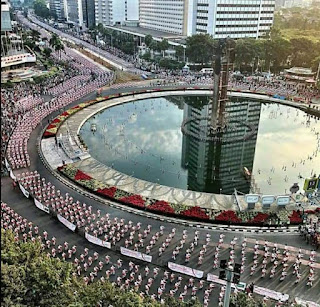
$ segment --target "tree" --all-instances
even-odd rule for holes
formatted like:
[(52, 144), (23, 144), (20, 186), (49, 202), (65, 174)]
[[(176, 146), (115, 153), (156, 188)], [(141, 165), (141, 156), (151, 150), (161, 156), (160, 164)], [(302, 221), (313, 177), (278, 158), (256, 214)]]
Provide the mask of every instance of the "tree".
[[(180, 46), (176, 46), (175, 49), (176, 53), (175, 54), (178, 59), (178, 62), (180, 58), (184, 56), (185, 48), (183, 46), (179, 45)], [(183, 60), (185, 60), (184, 58)]]
[(49, 9), (47, 8), (45, 0), (35, 0), (33, 4), (33, 6), (35, 14), (39, 16), (47, 19), (48, 18), (51, 16), (50, 13)]
[(102, 35), (104, 28), (102, 23), (101, 23), (99, 23), (97, 27), (97, 29)]
[(151, 55), (150, 51), (146, 51), (144, 55), (140, 57), (143, 59), (149, 62), (151, 59)]
[(38, 41), (41, 35), (40, 32), (39, 32), (36, 30), (32, 29), (31, 32), (32, 39), (35, 41)]
[(52, 301), (57, 306), (67, 306), (69, 301), (72, 300), (72, 293), (69, 288), (72, 283), (72, 267), (71, 263), (63, 262), (57, 259), (48, 258), (41, 251), (40, 243), (32, 243), (31, 241), (26, 243), (15, 243), (12, 232), (1, 230), (1, 282), (2, 296), (1, 301), (5, 302), (9, 305), (46, 306), (52, 306)]
[(152, 41), (150, 44), (149, 48), (154, 51), (156, 51), (160, 50), (159, 43), (157, 41), (153, 40)]
[(285, 65), (287, 61), (290, 54), (291, 46), (290, 48), (290, 43), (286, 40), (280, 37), (281, 38), (275, 38), (270, 40), (266, 40), (264, 46), (264, 51), (265, 67), (268, 71), (272, 65), (272, 69), (275, 73), (276, 72), (280, 71), (281, 67)]
[(147, 47), (151, 47), (150, 46), (153, 40), (153, 37), (149, 34), (145, 36), (144, 41)]
[(307, 67), (311, 67), (313, 59), (318, 55), (319, 55), (320, 50), (315, 50), (317, 49), (315, 44), (310, 40), (305, 38), (298, 38), (294, 39), (291, 39), (290, 42), (292, 47), (291, 58), (291, 64), (294, 66)]
[(260, 301), (255, 300), (252, 298), (248, 297), (245, 293), (241, 292), (238, 292), (237, 295), (232, 295), (230, 305), (230, 307), (262, 307), (267, 306), (264, 304)]
[(319, 68), (320, 62), (320, 54), (312, 60), (311, 67), (313, 72), (317, 72)]
[(208, 34), (197, 34), (187, 38), (187, 44), (186, 53), (190, 61), (194, 62), (195, 63), (201, 63), (203, 67), (205, 65), (203, 64), (207, 64), (212, 61), (212, 57), (214, 48), (214, 42), (212, 37)]
[(54, 50), (59, 52), (59, 56), (61, 59), (61, 51), (64, 50), (64, 47), (62, 42), (58, 36), (56, 35), (58, 34), (53, 33), (49, 41), (49, 45), (54, 48)]
[(235, 54), (235, 62), (240, 71), (240, 67), (243, 65), (247, 68), (249, 64), (253, 66), (255, 59), (259, 57), (260, 51), (260, 47), (258, 43), (257, 44), (258, 41), (252, 38), (243, 38), (245, 39), (240, 39), (236, 41)]
[(162, 50), (163, 56), (164, 58), (164, 53), (169, 47), (169, 43), (167, 39), (163, 39), (160, 43), (159, 41), (159, 48), (161, 52)]
[(44, 48), (43, 52), (46, 58), (49, 58), (52, 52), (52, 49), (51, 49), (47, 47), (45, 48)]
[(48, 258), (45, 253), (41, 251), (41, 247), (39, 242), (32, 243), (31, 240), (25, 243), (21, 241), (15, 243), (12, 231), (1, 230), (1, 306), (74, 306), (106, 306), (151, 307), (201, 307), (199, 301), (181, 302), (170, 297), (165, 298), (164, 305), (153, 301), (147, 295), (144, 299), (137, 293), (133, 291), (123, 291), (119, 288), (114, 286), (108, 281), (104, 282), (98, 281), (85, 285), (82, 278), (77, 276), (73, 276), (74, 269), (71, 263), (55, 258)]

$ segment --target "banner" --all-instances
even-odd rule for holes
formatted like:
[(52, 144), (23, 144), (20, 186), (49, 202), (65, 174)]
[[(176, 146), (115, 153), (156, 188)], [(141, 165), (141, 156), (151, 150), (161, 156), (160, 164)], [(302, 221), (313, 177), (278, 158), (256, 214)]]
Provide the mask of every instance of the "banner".
[(96, 245), (97, 245), (108, 248), (109, 249), (111, 249), (111, 243), (106, 241), (103, 241), (100, 239), (87, 233), (85, 233), (85, 238), (90, 242)]
[(29, 198), (29, 193), (19, 182), (19, 185), (20, 189), (25, 196), (25, 197)]
[(262, 205), (271, 205), (275, 200), (275, 196), (271, 195), (263, 195), (261, 198)]
[(172, 270), (181, 273), (198, 278), (202, 278), (204, 274), (204, 272), (199, 270), (194, 269), (189, 267), (177, 264), (172, 262), (168, 262), (168, 268)]
[(284, 206), (289, 204), (290, 202), (290, 197), (288, 196), (278, 196), (277, 199), (277, 205), (280, 206)]
[(49, 208), (46, 206), (45, 206), (36, 199), (34, 199), (34, 204), (35, 202), (36, 207), (45, 212), (49, 214), (50, 212)]
[(60, 215), (58, 214), (57, 216), (58, 220), (62, 223), (68, 228), (73, 231), (75, 231), (76, 227), (77, 226), (73, 224), (66, 219)]
[(245, 201), (248, 203), (254, 203), (254, 204), (258, 202), (259, 201), (259, 197), (261, 197), (257, 194), (248, 194), (246, 195), (245, 196)]
[(121, 254), (126, 256), (142, 260), (147, 262), (151, 262), (152, 260), (152, 256), (148, 255), (135, 251), (122, 247), (120, 247)]
[[(220, 278), (218, 276), (211, 273), (208, 273), (207, 276), (207, 281), (213, 282), (221, 285), (226, 285), (227, 283), (227, 281), (222, 279), (218, 279)], [(233, 286), (233, 283), (232, 284)]]
[(16, 177), (11, 169), (10, 170), (10, 177), (14, 180), (16, 181)]
[(289, 295), (287, 294), (283, 294), (279, 292), (265, 288), (260, 287), (256, 286), (254, 288), (254, 293), (258, 294), (262, 296), (266, 296), (271, 298), (275, 300), (284, 302), (288, 300), (289, 299)]

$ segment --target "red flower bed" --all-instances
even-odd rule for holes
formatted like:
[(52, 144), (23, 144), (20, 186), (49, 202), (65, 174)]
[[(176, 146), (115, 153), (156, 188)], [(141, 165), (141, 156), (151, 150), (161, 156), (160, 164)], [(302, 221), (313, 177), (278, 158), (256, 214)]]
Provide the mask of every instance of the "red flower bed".
[(113, 198), (117, 190), (117, 188), (115, 187), (111, 187), (109, 188), (99, 189), (96, 191), (100, 194), (105, 195), (109, 197)]
[(120, 198), (119, 200), (126, 203), (131, 204), (138, 207), (144, 207), (145, 205), (145, 200), (139, 195), (130, 195), (132, 196), (124, 197)]
[(64, 112), (59, 116), (69, 117), (67, 116), (71, 115), (66, 111)]
[(305, 213), (310, 214), (316, 214), (316, 210), (306, 210)]
[(81, 180), (91, 180), (92, 178), (92, 177), (86, 174), (80, 170), (78, 170), (74, 178), (76, 181)]
[(209, 218), (209, 216), (205, 213), (206, 212), (199, 207), (197, 206), (191, 208), (181, 212), (180, 214), (184, 216), (193, 217), (208, 220)]
[(156, 201), (155, 203), (149, 206), (148, 205), (148, 209), (155, 211), (166, 213), (175, 213), (174, 209), (170, 206), (170, 204), (165, 201)]
[(58, 118), (54, 119), (51, 123), (52, 124), (56, 123), (60, 123), (62, 121)]
[(56, 170), (60, 171), (64, 169), (65, 167), (65, 165), (63, 165), (56, 168), (58, 169)]
[(239, 223), (243, 221), (238, 217), (234, 211), (230, 210), (225, 210), (227, 211), (222, 211), (220, 214), (215, 217), (215, 220), (220, 221), (235, 223)]
[(56, 128), (56, 125), (50, 124), (47, 128), (47, 130), (51, 129)]
[(258, 224), (263, 223), (266, 221), (269, 216), (269, 214), (265, 213), (263, 213), (259, 212), (253, 219), (248, 221), (250, 223)]
[(42, 135), (45, 137), (50, 137), (55, 135), (55, 134), (51, 132), (45, 131), (46, 132)]
[(298, 213), (298, 212), (294, 210), (289, 218), (291, 224), (298, 224), (302, 222), (302, 219), (300, 213)]

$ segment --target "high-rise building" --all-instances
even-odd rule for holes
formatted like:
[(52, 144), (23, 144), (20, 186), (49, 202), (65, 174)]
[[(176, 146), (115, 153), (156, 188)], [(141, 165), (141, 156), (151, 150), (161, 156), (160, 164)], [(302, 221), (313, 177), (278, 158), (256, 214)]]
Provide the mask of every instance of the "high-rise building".
[(67, 2), (67, 11), (66, 18), (68, 22), (71, 22), (78, 26), (82, 27), (83, 25), (84, 20), (83, 17), (83, 4), (82, 0), (66, 0)]
[(152, 1), (146, 0), (140, 0), (140, 26), (146, 28), (168, 32), (183, 35), (192, 35), (198, 33), (207, 33), (212, 35), (216, 38), (223, 38), (228, 36), (231, 38), (251, 37), (256, 38), (263, 36), (269, 30), (273, 23), (273, 19), (275, 0), (156, 0)]
[(183, 35), (188, 35), (188, 24), (192, 23), (193, 11), (193, 0), (173, 0), (169, 1), (159, 0), (152, 1), (146, 0), (140, 0), (139, 15), (139, 24), (141, 27), (167, 32)]
[(133, 21), (138, 22), (139, 18), (139, 0), (95, 0), (95, 22), (97, 26), (100, 23), (105, 26), (122, 25)]
[(50, 0), (49, 3), (49, 7), (51, 14), (57, 17), (58, 21), (64, 21), (65, 19), (65, 10), (66, 0)]
[(1, 2), (1, 32), (7, 31), (11, 31), (12, 29), (10, 14), (9, 9), (9, 5), (7, 1), (3, 0)]
[(89, 28), (93, 26), (95, 26), (95, 1), (93, 0), (81, 0), (83, 1), (82, 5), (83, 9), (83, 20), (87, 28)]

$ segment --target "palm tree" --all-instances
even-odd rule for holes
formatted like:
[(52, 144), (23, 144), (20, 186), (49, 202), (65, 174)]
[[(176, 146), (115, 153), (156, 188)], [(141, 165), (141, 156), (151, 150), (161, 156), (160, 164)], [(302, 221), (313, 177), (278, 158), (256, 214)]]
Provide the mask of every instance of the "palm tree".
[(58, 34), (53, 33), (49, 41), (49, 45), (54, 48), (58, 43), (59, 39), (60, 40), (58, 36), (56, 35)]
[(61, 58), (61, 51), (64, 50), (64, 46), (62, 42), (55, 32), (53, 35), (52, 33), (52, 36), (49, 41), (50, 46), (52, 46), (53, 47), (55, 51), (59, 51), (59, 58)]

